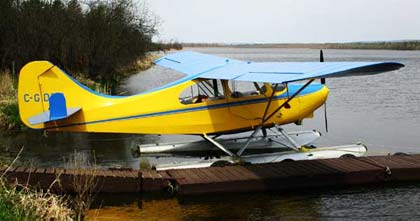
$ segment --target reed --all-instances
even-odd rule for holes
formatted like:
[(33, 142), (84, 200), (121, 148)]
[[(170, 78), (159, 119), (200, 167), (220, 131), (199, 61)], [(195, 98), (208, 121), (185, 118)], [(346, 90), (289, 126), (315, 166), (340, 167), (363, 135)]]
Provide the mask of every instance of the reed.
[(15, 183), (7, 182), (5, 176), (8, 170), (18, 159), (23, 149), (23, 147), (16, 158), (11, 162), (6, 170), (0, 177), (0, 220), (67, 220), (73, 220), (74, 213), (69, 206), (69, 201), (67, 197), (53, 194), (49, 189), (46, 191), (37, 191), (26, 186), (23, 186)]
[(141, 59), (136, 62), (136, 71), (143, 71), (148, 69), (154, 65), (154, 60), (158, 59), (161, 55), (162, 54), (154, 53), (149, 53), (145, 58)]
[(17, 80), (13, 77), (11, 73), (7, 71), (5, 71), (1, 73), (0, 78), (0, 103), (7, 103), (14, 102), (17, 98)]
[(17, 101), (17, 80), (9, 71), (3, 71), (0, 76), (0, 125), (3, 129), (12, 130), (19, 130), (23, 128), (20, 120)]
[(73, 212), (69, 207), (68, 199), (64, 196), (60, 196), (53, 194), (49, 191), (45, 192), (33, 190), (27, 187), (15, 185), (8, 185), (1, 179), (0, 194), (0, 220), (72, 220)]
[(74, 171), (74, 175), (72, 177), (72, 182), (73, 188), (76, 194), (72, 201), (72, 206), (75, 211), (75, 216), (76, 220), (84, 220), (85, 217), (94, 199), (96, 193), (96, 189), (98, 185), (97, 174), (97, 169), (95, 157), (90, 158), (83, 152), (79, 152), (75, 151), (69, 158), (66, 167)]

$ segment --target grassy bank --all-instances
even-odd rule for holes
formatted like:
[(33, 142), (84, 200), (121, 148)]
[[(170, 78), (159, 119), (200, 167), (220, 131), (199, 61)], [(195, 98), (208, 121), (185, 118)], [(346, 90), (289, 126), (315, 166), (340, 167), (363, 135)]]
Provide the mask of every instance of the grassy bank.
[(23, 149), (22, 147), (16, 158), (7, 162), (3, 160), (0, 161), (0, 166), (6, 168), (4, 172), (0, 176), (0, 220), (75, 220), (72, 218), (76, 217), (76, 213), (70, 208), (71, 202), (67, 196), (60, 196), (53, 194), (48, 190), (44, 192), (29, 188), (7, 180), (5, 175), (12, 165), (16, 164)]
[(0, 173), (0, 220), (66, 220), (75, 220), (80, 221), (84, 220), (95, 197), (95, 191), (97, 187), (97, 168), (95, 158), (88, 157), (85, 153), (76, 151), (68, 156), (64, 158), (65, 167), (72, 170), (76, 171), (70, 182), (75, 193), (71, 195), (67, 194), (56, 194), (51, 191), (62, 186), (62, 181), (61, 174), (57, 174), (54, 180), (49, 184), (49, 188), (45, 189), (39, 189), (38, 186), (31, 186), (23, 180), (16, 180), (7, 177), (7, 171), (13, 170), (12, 166), (16, 167), (20, 165), (19, 157), (24, 150), (23, 146), (15, 159), (7, 161), (0, 160), (0, 166), (6, 168), (3, 173)]
[(6, 184), (2, 178), (0, 178), (0, 220), (73, 220), (74, 212), (70, 209), (68, 201), (66, 197), (53, 194), (46, 192), (35, 191), (28, 188), (16, 185), (12, 185)]

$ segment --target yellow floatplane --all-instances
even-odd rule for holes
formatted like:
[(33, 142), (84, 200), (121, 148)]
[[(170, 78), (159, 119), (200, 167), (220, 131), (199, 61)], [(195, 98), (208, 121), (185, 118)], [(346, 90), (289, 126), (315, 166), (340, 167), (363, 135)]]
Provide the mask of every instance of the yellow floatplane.
[[(260, 132), (267, 138), (266, 130), (274, 127), (278, 133), (275, 137), (282, 136), (297, 152), (308, 151), (302, 146), (311, 142), (295, 142), (293, 138), (305, 133), (287, 133), (278, 126), (293, 123), (300, 123), (304, 119), (312, 116), (314, 111), (326, 102), (329, 90), (323, 83), (326, 78), (376, 74), (401, 68), (402, 64), (394, 62), (249, 62), (188, 51), (182, 51), (167, 55), (155, 61), (155, 64), (187, 74), (183, 78), (161, 87), (132, 96), (111, 96), (97, 93), (76, 81), (57, 66), (47, 61), (38, 61), (30, 62), (22, 68), (19, 78), (18, 99), (21, 121), (30, 128), (57, 131), (117, 133), (164, 134), (185, 134), (202, 136), (206, 143), (223, 151), (232, 157), (239, 157)], [(239, 149), (235, 153), (227, 146), (218, 141), (219, 135), (236, 133), (245, 131), (254, 131), (241, 145), (234, 145)], [(314, 83), (315, 79), (321, 79), (321, 83)], [(308, 137), (318, 136), (316, 132)], [(292, 83), (297, 81), (305, 83)]]

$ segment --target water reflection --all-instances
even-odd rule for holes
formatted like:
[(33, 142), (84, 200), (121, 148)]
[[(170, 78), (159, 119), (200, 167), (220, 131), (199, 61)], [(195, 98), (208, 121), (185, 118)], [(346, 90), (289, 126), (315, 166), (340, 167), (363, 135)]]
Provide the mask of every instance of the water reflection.
[(88, 220), (94, 220), (95, 216), (99, 220), (116, 220), (118, 219), (129, 220), (217, 220), (221, 219), (228, 220), (276, 220), (285, 218), (289, 218), (303, 220), (313, 220), (320, 216), (319, 212), (320, 208), (318, 196), (309, 197), (275, 194), (229, 194), (229, 195), (168, 198), (160, 199), (145, 199), (118, 206), (113, 206), (107, 205), (102, 208), (89, 210)]
[(2, 151), (2, 155), (10, 158), (14, 158), (22, 146), (24, 147), (20, 162), (20, 164), (41, 167), (48, 167), (55, 166), (60, 167), (65, 166), (65, 162), (68, 157), (76, 151), (84, 153), (89, 159), (95, 159), (98, 166), (107, 167), (129, 167), (138, 168), (138, 159), (133, 158), (131, 152), (130, 148), (139, 143), (154, 143), (159, 138), (156, 136), (148, 135), (114, 134), (82, 133), (71, 133), (65, 132), (61, 133), (49, 133), (45, 134), (41, 131), (28, 130), (27, 132), (18, 134), (12, 136), (8, 135), (3, 135), (0, 140), (0, 147)]
[[(88, 220), (190, 220), (327, 220), (370, 220), (374, 219), (387, 220), (404, 220), (411, 219), (416, 220), (420, 218), (420, 212), (418, 208), (420, 204), (420, 184), (403, 184), (373, 185), (365, 187), (356, 187), (345, 189), (304, 189), (292, 192), (230, 194), (172, 198), (168, 197), (144, 196), (144, 198), (131, 196), (110, 196), (102, 197), (104, 203), (89, 211)], [(112, 201), (105, 199), (112, 197)]]

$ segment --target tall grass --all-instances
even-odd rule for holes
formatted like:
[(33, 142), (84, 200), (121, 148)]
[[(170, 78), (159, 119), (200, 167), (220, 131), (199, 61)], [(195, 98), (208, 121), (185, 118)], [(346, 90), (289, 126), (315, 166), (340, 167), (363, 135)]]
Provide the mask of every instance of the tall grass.
[(98, 183), (97, 176), (97, 168), (94, 156), (90, 159), (85, 153), (76, 151), (65, 161), (67, 170), (73, 170), (73, 174), (69, 180), (71, 187), (76, 195), (57, 195), (52, 192), (55, 187), (62, 185), (61, 174), (57, 174), (55, 179), (46, 190), (41, 190), (22, 184), (22, 180), (19, 184), (7, 177), (7, 173), (17, 161), (24, 148), (22, 148), (18, 155), (9, 165), (0, 176), (0, 220), (75, 220), (79, 221), (84, 220), (97, 192)]
[(84, 153), (75, 151), (69, 158), (66, 167), (72, 170), (76, 174), (72, 176), (72, 185), (74, 190), (77, 194), (75, 196), (72, 201), (72, 207), (75, 212), (75, 216), (76, 220), (84, 220), (85, 216), (90, 208), (91, 205), (97, 192), (98, 181), (97, 178), (97, 168), (96, 164), (95, 157), (90, 158)]
[(13, 102), (16, 100), (17, 96), (17, 80), (10, 72), (6, 71), (5, 70), (2, 74), (1, 72), (0, 81), (0, 101), (1, 103), (8, 102)]
[(17, 79), (9, 72), (6, 71), (0, 74), (0, 127), (4, 129), (11, 130), (19, 130), (23, 128), (20, 120), (18, 107), (17, 100)]
[(8, 185), (1, 179), (0, 190), (0, 220), (72, 220), (73, 212), (70, 208), (67, 198), (64, 196), (59, 196), (49, 192), (35, 191), (27, 187), (15, 185)]
[(36, 191), (25, 186), (9, 182), (6, 181), (6, 174), (9, 168), (15, 163), (23, 149), (23, 147), (18, 155), (0, 177), (0, 220), (72, 220), (74, 213), (69, 206), (69, 200), (64, 196), (60, 196), (53, 194), (48, 189), (46, 192), (40, 191)]

